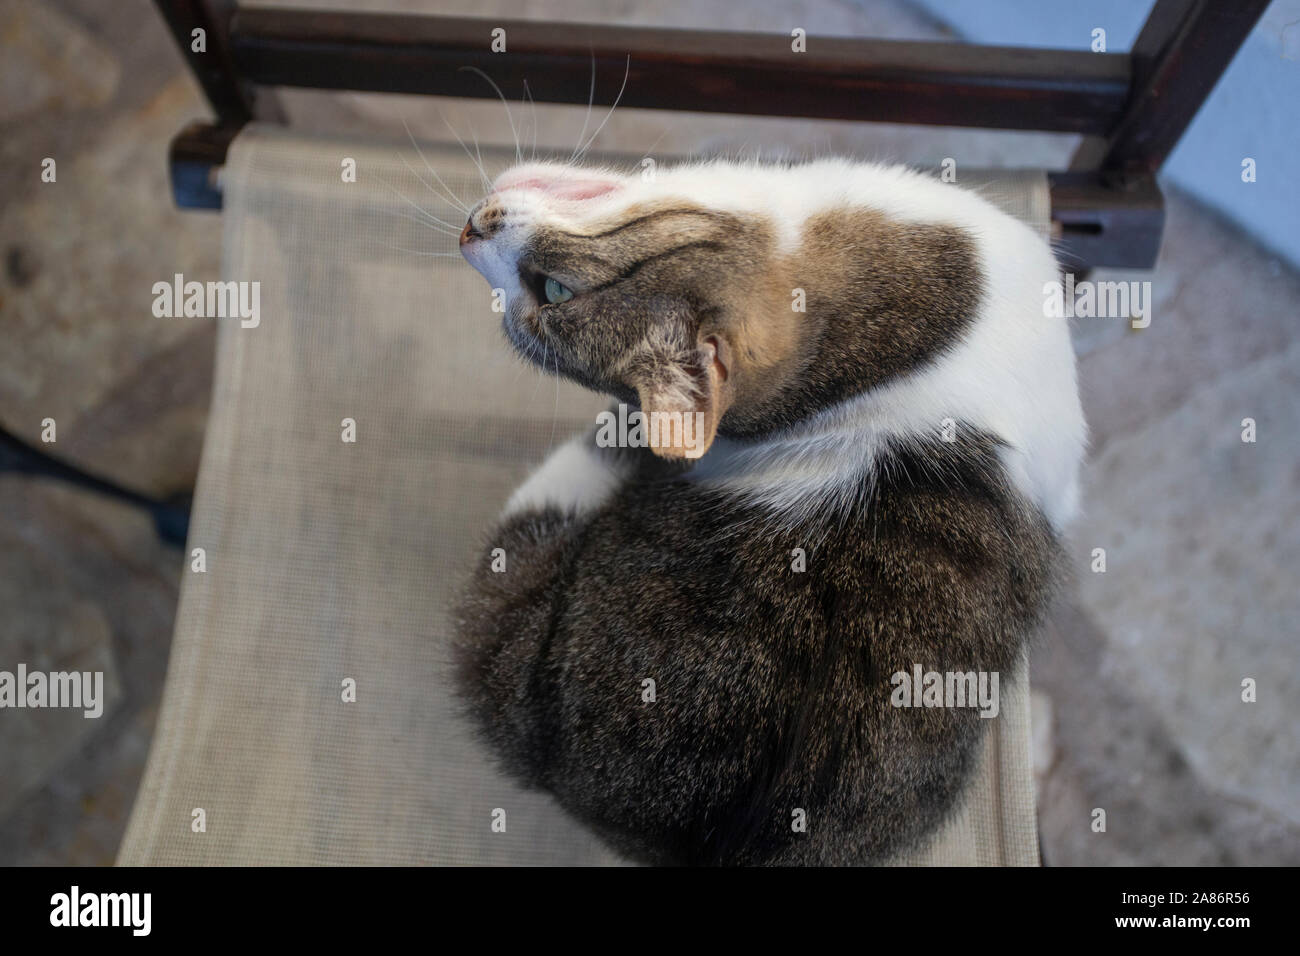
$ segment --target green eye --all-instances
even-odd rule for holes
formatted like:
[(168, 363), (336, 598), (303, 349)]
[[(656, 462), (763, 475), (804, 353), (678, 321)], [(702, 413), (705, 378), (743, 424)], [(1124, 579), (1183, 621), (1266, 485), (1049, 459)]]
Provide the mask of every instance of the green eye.
[(548, 304), (557, 304), (567, 301), (573, 297), (573, 291), (563, 285), (553, 278), (547, 277), (545, 280), (543, 289), (544, 293), (544, 297)]

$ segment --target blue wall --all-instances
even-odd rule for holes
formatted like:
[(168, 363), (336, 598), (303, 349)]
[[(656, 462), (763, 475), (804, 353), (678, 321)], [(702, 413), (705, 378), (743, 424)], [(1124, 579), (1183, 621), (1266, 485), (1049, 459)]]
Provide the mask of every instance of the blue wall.
[[(1300, 73), (1300, 0), (1274, 0), (1201, 110), (1165, 166), (1164, 177), (1225, 214), (1292, 263), (1300, 267)], [(1090, 49), (1092, 29), (1105, 28), (1109, 52), (1128, 51), (1144, 20), (1150, 4), (1136, 0), (915, 0), (917, 4), (969, 42)], [(1245, 156), (1256, 160), (1256, 183), (1248, 184), (1241, 181), (1241, 163)]]

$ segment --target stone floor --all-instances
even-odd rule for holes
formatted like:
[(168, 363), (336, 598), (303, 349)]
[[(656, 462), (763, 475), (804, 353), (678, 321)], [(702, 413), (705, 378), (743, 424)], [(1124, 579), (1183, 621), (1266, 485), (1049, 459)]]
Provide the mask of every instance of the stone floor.
[[(1300, 403), (1300, 274), (1177, 192), (1170, 196), (1166, 243), (1155, 273), (1111, 276), (1153, 281), (1153, 320), (1143, 331), (1117, 320), (1079, 320), (1076, 330), (1085, 407), (1093, 430), (1084, 515), (1071, 536), (1077, 574), (1033, 660), (1043, 853), (1049, 865), (1300, 863), (1300, 770), (1296, 634), (1300, 448), (1292, 431)], [(152, 318), (150, 286), (175, 272), (213, 276), (219, 269), (219, 220), (211, 214), (176, 212), (169, 201), (165, 161), (168, 138), (206, 108), (148, 0), (4, 0), (0, 5), (0, 236), (4, 262), (0, 283), (0, 424), (35, 445), (44, 417), (58, 422), (51, 454), (145, 494), (164, 497), (189, 491), (196, 475), (212, 374), (212, 328)], [(111, 863), (148, 752), (175, 611), (182, 554), (159, 543), (145, 513), (41, 478), (3, 473), (0, 478), (0, 669), (19, 661), (105, 671), (106, 716), (91, 722), (53, 710), (0, 713), (0, 864)], [(749, 149), (805, 155), (835, 152), (935, 165), (949, 155), (965, 166), (1059, 166), (1074, 146), (1071, 137), (654, 113), (617, 111), (600, 134), (599, 148), (666, 154)], [(440, 12), (760, 29), (931, 39), (944, 30), (903, 2), (860, 4), (835, 0), (739, 5), (716, 0), (672, 0), (651, 6), (626, 0), (445, 0)], [(439, 112), (417, 98), (292, 93), (282, 97), (296, 125), (362, 133), (410, 126), (416, 136), (447, 137), (445, 121), (488, 142), (510, 139), (500, 103), (448, 101)], [(582, 109), (515, 109), (525, 141), (570, 149), (582, 125)], [(430, 10), (417, 0), (311, 0), (302, 6)], [(1258, 681), (1258, 703), (1241, 702), (1241, 680)], [(1092, 550), (1106, 548), (1107, 572), (1090, 571)], [(1241, 420), (1256, 420), (1258, 441), (1240, 441)], [(1091, 832), (1092, 810), (1107, 810), (1107, 832)], [(40, 181), (45, 157), (57, 160), (57, 182)]]

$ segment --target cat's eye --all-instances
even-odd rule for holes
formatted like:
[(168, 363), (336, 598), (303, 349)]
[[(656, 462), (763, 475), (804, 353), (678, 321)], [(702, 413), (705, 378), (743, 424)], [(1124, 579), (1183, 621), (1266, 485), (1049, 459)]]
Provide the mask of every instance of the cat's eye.
[(546, 277), (542, 287), (545, 301), (550, 304), (558, 304), (567, 301), (573, 297), (573, 291), (551, 277)]

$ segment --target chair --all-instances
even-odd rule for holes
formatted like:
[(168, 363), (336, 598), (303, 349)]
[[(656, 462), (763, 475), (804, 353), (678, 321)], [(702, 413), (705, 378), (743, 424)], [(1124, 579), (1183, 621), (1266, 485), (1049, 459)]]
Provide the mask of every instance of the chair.
[[(223, 270), (228, 278), (260, 279), (262, 322), (253, 330), (228, 321), (220, 326), (213, 402), (186, 550), (203, 549), (206, 570), (185, 575), (159, 727), (118, 862), (125, 864), (615, 863), (615, 857), (542, 794), (523, 792), (499, 775), (458, 716), (447, 682), (447, 606), (507, 493), (553, 442), (590, 423), (603, 400), (521, 369), (501, 345), (487, 289), (459, 260), (424, 256), (429, 234), (410, 213), (410, 196), (435, 216), (455, 222), (456, 210), (421, 183), (425, 160), (461, 196), (480, 192), (479, 172), (457, 145), (355, 142), (299, 133), (262, 120), (248, 82), (481, 96), (454, 67), (481, 64), (502, 79), (545, 72), (553, 99), (586, 103), (591, 61), (618, 63), (632, 50), (629, 105), (1075, 130), (1088, 133), (1073, 170), (965, 173), (962, 180), (1063, 245), (1079, 265), (1150, 266), (1158, 246), (1162, 212), (1153, 173), (1209, 88), (1265, 4), (1158, 3), (1132, 54), (1080, 54), (854, 40), (817, 41), (828, 53), (790, 65), (788, 38), (671, 36), (672, 31), (508, 25), (510, 60), (485, 62), (487, 25), (468, 20), (304, 13), (158, 0), (186, 51), (193, 24), (208, 29), (210, 58), (196, 67), (219, 121), (182, 132), (171, 147), (177, 203), (223, 210)], [(895, 863), (1037, 864), (1024, 663), (990, 733), (965, 807), (930, 843)], [(340, 178), (341, 158), (356, 160), (357, 182)], [(356, 442), (342, 441), (342, 420), (355, 421)], [(490, 827), (497, 809), (506, 810), (506, 832)], [(1194, 68), (1178, 52), (1199, 49)]]

